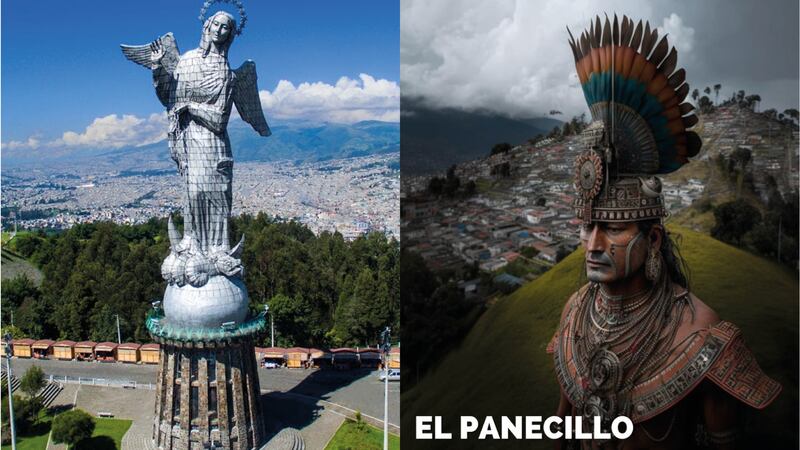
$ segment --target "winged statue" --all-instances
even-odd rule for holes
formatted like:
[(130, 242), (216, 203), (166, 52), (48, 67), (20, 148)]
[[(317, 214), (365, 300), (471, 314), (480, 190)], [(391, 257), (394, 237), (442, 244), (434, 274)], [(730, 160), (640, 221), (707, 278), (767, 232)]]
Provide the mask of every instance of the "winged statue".
[(184, 235), (180, 235), (170, 219), (169, 226), (171, 252), (162, 265), (162, 274), (171, 284), (201, 286), (215, 275), (240, 276), (243, 270), (239, 257), (242, 246), (241, 240), (231, 251), (228, 229), (232, 203), (232, 179), (233, 159), (227, 127), (233, 104), (243, 120), (263, 137), (271, 134), (260, 104), (255, 62), (248, 60), (235, 70), (230, 70), (227, 54), (235, 36), (241, 32), (231, 14), (220, 10), (205, 21), (199, 47), (181, 55), (173, 34), (168, 33), (150, 43), (136, 46), (121, 45), (122, 52), (127, 59), (151, 70), (157, 97), (166, 109), (169, 120), (168, 140), (171, 158), (175, 161), (183, 183), (183, 201)]

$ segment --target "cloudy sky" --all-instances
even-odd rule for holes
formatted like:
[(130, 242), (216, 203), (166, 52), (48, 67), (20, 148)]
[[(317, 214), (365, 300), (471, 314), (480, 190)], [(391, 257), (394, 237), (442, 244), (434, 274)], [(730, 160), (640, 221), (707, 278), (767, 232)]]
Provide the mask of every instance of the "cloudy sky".
[(595, 15), (618, 13), (645, 20), (669, 33), (669, 42), (678, 49), (678, 67), (686, 68), (688, 81), (693, 89), (722, 83), (720, 99), (739, 89), (762, 95), (762, 109), (773, 107), (780, 111), (798, 106), (798, 0), (779, 0), (760, 2), (741, 0), (681, 0), (675, 1), (621, 0), (617, 1), (499, 0), (494, 1), (464, 0), (401, 0), (401, 94), (424, 98), (428, 104), (471, 110), (482, 109), (518, 117), (542, 116), (552, 109), (562, 110), (565, 118), (588, 110), (577, 82), (572, 54), (567, 44), (566, 25), (577, 35), (587, 27)]
[[(145, 44), (171, 30), (182, 53), (198, 46), (201, 26), (198, 16), (202, 0), (120, 2), (105, 0), (84, 0), (75, 2), (55, 1), (49, 2), (15, 1), (2, 3), (2, 148), (18, 150), (74, 146), (105, 148), (148, 143), (163, 139), (167, 127), (165, 115), (152, 87), (149, 71), (124, 59), (118, 44)], [(237, 68), (246, 58), (256, 61), (260, 96), (268, 120), (295, 119), (347, 123), (365, 120), (399, 121), (399, 7), (396, 1), (351, 0), (343, 3), (318, 0), (299, 2), (244, 1), (248, 22), (243, 34), (234, 41), (229, 57), (231, 68)], [(235, 7), (219, 3), (210, 10), (223, 9), (238, 15)]]

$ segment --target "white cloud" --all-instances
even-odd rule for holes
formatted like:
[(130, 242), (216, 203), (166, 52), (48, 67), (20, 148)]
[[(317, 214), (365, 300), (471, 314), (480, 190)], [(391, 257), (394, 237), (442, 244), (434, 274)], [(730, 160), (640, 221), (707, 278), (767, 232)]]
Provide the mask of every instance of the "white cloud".
[(694, 28), (684, 25), (683, 19), (675, 13), (671, 13), (669, 17), (664, 18), (662, 27), (659, 27), (659, 35), (662, 36), (668, 34), (668, 39), (671, 45), (675, 47), (678, 53), (685, 56), (692, 51), (694, 44), (694, 38), (695, 32)]
[[(282, 79), (272, 92), (265, 90), (260, 91), (260, 98), (267, 120), (298, 118), (339, 123), (353, 123), (365, 120), (375, 120), (397, 122), (400, 118), (400, 88), (396, 82), (375, 78), (367, 74), (360, 74), (358, 80), (342, 77), (333, 85), (320, 82), (295, 84)], [(168, 124), (166, 112), (151, 114), (145, 118), (129, 115), (113, 114), (96, 118), (82, 132), (65, 131), (60, 138), (44, 142), (37, 136), (33, 136), (24, 141), (14, 140), (2, 143), (3, 149), (20, 151), (45, 147), (119, 148), (126, 146), (141, 146), (165, 140)], [(234, 110), (233, 117), (238, 116)]]
[(13, 140), (8, 142), (2, 143), (3, 149), (10, 150), (14, 150), (37, 149), (41, 143), (39, 139), (34, 136), (30, 136), (27, 140), (23, 141), (15, 141)]
[(3, 150), (16, 150), (20, 151), (44, 148), (80, 147), (89, 148), (118, 148), (126, 146), (143, 146), (163, 140), (166, 136), (168, 122), (166, 113), (153, 113), (146, 118), (142, 118), (132, 115), (119, 115), (113, 114), (96, 118), (80, 133), (73, 131), (65, 131), (60, 138), (44, 141), (37, 135), (32, 136), (24, 141), (10, 141), (2, 143)]
[(343, 123), (352, 123), (364, 120), (399, 121), (400, 113), (400, 88), (396, 82), (380, 79), (361, 73), (358, 80), (342, 77), (333, 85), (321, 82), (309, 83), (305, 82), (295, 86), (291, 81), (281, 80), (272, 92), (265, 90), (260, 91), (260, 100), (268, 119), (273, 118), (283, 119), (298, 118)]
[(157, 142), (165, 138), (168, 124), (166, 113), (154, 113), (146, 118), (140, 118), (133, 115), (125, 115), (119, 116), (113, 114), (95, 119), (81, 134), (71, 131), (64, 132), (61, 138), (50, 143), (55, 146), (73, 146), (115, 148), (127, 146), (140, 146)]
[(694, 31), (678, 15), (655, 11), (650, 2), (638, 0), (612, 0), (604, 2), (601, 10), (594, 0), (565, 1), (561, 0), (502, 0), (487, 2), (456, 0), (401, 0), (401, 85), (404, 95), (423, 97), (434, 106), (467, 109), (486, 109), (510, 116), (525, 117), (545, 116), (551, 109), (565, 112), (560, 118), (569, 117), (587, 110), (582, 92), (578, 85), (573, 58), (567, 42), (567, 25), (575, 36), (587, 29), (596, 15), (617, 13), (619, 20), (624, 14), (632, 18), (650, 20), (651, 28), (662, 23), (670, 35), (670, 44), (677, 43), (679, 54), (679, 68), (693, 45)]

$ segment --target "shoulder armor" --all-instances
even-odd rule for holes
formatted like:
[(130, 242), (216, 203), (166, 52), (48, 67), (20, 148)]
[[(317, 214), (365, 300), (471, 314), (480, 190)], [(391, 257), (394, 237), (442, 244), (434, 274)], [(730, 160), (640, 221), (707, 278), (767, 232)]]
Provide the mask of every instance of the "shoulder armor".
[[(778, 383), (765, 375), (758, 366), (752, 353), (745, 345), (740, 331), (735, 325), (723, 321), (712, 327), (703, 329), (694, 334), (684, 349), (650, 378), (634, 386), (630, 393), (630, 405), (629, 416), (634, 423), (639, 423), (654, 417), (672, 407), (692, 392), (706, 377), (731, 395), (748, 405), (761, 409), (770, 404), (782, 389)], [(581, 404), (584, 396), (583, 375), (579, 373), (573, 360), (572, 337), (574, 330), (572, 325), (573, 315), (568, 313), (547, 350), (553, 350), (555, 370), (560, 385), (572, 404), (577, 406)]]
[(782, 388), (780, 384), (766, 375), (759, 366), (752, 352), (746, 345), (738, 327), (728, 322), (721, 322), (710, 330), (725, 342), (722, 352), (716, 359), (705, 376), (730, 395), (748, 405), (758, 409), (762, 409), (769, 405), (777, 396)]

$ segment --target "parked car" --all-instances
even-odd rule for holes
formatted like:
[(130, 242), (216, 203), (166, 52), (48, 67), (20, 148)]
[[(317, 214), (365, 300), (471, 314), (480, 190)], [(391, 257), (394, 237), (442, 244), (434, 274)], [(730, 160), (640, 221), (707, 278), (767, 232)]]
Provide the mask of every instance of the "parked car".
[[(389, 369), (388, 372), (388, 380), (391, 381), (400, 381), (400, 370), (398, 369)], [(380, 372), (379, 379), (383, 382), (386, 375), (386, 371), (382, 370)]]

